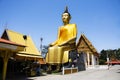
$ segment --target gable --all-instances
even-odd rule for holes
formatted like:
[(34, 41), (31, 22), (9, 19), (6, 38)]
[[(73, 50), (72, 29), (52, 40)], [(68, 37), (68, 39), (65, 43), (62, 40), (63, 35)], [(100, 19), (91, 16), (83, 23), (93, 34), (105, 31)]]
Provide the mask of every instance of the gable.
[(24, 35), (17, 32), (16, 32), (9, 30), (4, 30), (7, 32), (4, 32), (2, 36), (3, 38), (8, 37), (9, 40), (16, 43), (23, 45), (24, 45), (27, 47), (23, 50), (25, 51), (18, 52), (20, 53), (30, 55), (41, 55), (33, 42), (30, 36), (27, 36), (27, 37), (26, 41), (23, 36), (24, 36)]
[(82, 36), (79, 42), (79, 45), (77, 45), (77, 49), (79, 53), (82, 52), (92, 52), (88, 45)]
[(8, 38), (6, 30), (5, 30), (2, 35), (1, 38), (8, 40), (10, 39)]
[(77, 44), (77, 48), (78, 52), (84, 52), (97, 53), (96, 49), (94, 47), (91, 43), (84, 35), (85, 34), (81, 34), (81, 36)]

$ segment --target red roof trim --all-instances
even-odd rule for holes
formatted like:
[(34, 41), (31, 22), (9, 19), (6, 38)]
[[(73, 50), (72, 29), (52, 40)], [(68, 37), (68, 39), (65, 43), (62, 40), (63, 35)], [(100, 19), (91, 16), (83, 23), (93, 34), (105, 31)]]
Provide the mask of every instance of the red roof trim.
[(0, 43), (4, 43), (13, 45), (25, 47), (25, 45), (18, 44), (14, 42), (7, 40), (0, 38)]
[(105, 63), (116, 64), (120, 64), (120, 60), (112, 60), (114, 61), (107, 62)]

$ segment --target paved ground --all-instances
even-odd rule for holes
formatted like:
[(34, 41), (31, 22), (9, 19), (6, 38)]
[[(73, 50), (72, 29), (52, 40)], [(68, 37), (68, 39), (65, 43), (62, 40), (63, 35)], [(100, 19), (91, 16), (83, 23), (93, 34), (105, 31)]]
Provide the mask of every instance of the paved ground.
[(116, 66), (112, 66), (109, 70), (105, 68), (100, 68), (92, 69), (88, 69), (85, 71), (83, 71), (76, 73), (64, 75), (59, 75), (61, 74), (57, 75), (55, 74), (43, 76), (35, 77), (30, 77), (26, 79), (29, 80), (120, 80), (120, 65), (114, 65)]

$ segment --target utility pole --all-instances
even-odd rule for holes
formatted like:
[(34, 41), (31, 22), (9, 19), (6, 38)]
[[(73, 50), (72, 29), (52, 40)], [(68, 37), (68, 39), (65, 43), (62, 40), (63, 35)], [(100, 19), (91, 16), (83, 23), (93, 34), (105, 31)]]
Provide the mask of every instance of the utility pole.
[(109, 69), (109, 60), (108, 53), (110, 52), (107, 52), (107, 59), (108, 71)]
[(43, 38), (41, 36), (40, 40), (41, 42), (40, 47), (41, 53), (42, 55), (42, 44)]

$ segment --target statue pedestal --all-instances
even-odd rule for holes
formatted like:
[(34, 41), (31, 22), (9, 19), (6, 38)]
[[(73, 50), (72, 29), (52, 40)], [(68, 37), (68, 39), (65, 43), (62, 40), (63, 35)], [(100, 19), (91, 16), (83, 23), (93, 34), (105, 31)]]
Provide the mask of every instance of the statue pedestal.
[(64, 68), (63, 66), (62, 75), (66, 74), (70, 74), (78, 72), (78, 67), (72, 68), (73, 67), (69, 68)]

